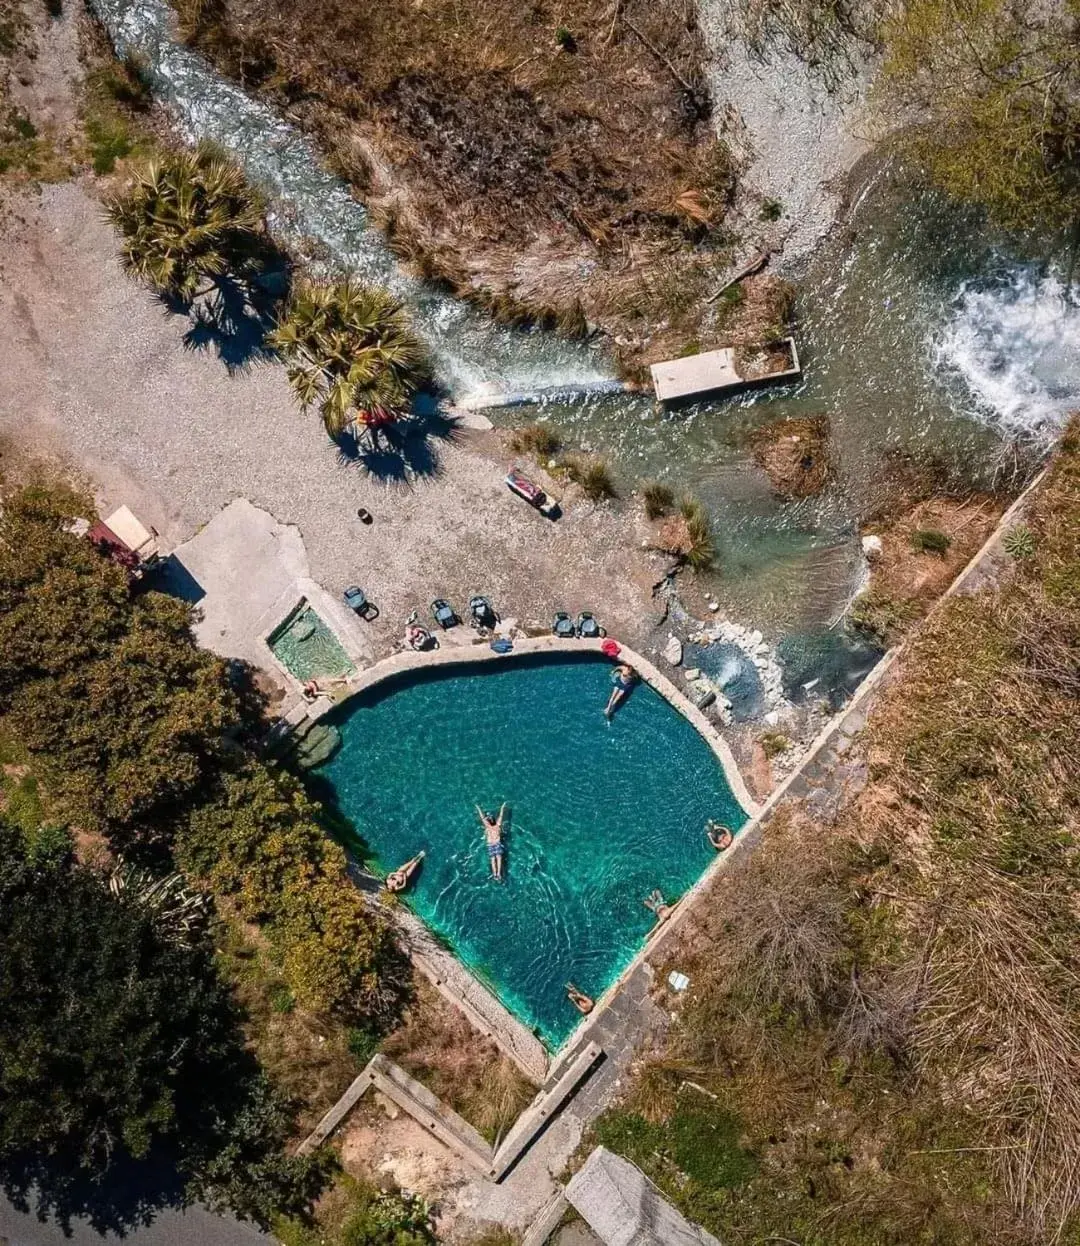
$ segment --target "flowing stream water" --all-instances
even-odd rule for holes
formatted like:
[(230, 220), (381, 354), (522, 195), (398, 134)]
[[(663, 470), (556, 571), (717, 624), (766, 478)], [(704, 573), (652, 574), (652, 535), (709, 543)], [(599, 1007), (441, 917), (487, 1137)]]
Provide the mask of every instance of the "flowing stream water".
[[(719, 569), (710, 586), (725, 615), (763, 629), (785, 658), (790, 688), (816, 674), (848, 687), (872, 658), (833, 626), (865, 577), (857, 524), (874, 509), (889, 451), (935, 456), (974, 486), (990, 484), (1016, 440), (1036, 454), (1047, 449), (1070, 411), (1080, 405), (1080, 319), (1055, 269), (1017, 251), (1041, 252), (1035, 240), (1004, 240), (932, 195), (915, 193), (894, 168), (880, 167), (869, 176), (847, 226), (821, 247), (801, 276), (797, 315), (804, 376), (801, 383), (666, 413), (641, 394), (619, 393), (603, 350), (546, 333), (506, 330), (431, 285), (406, 275), (343, 182), (325, 170), (312, 143), (270, 109), (247, 96), (176, 39), (172, 12), (163, 0), (89, 0), (121, 55), (133, 52), (143, 60), (152, 90), (172, 109), (188, 139), (210, 138), (231, 152), (273, 198), (272, 225), (289, 242), (322, 244), (330, 264), (388, 287), (407, 304), (450, 392), (461, 402), (491, 392), (552, 394), (525, 416), (509, 409), (493, 417), (509, 423), (539, 416), (559, 426), (569, 440), (608, 455), (624, 488), (649, 475), (699, 495), (714, 519)], [(815, 498), (786, 503), (778, 499), (751, 456), (750, 437), (766, 421), (811, 415), (829, 417), (833, 473), (827, 489)]]

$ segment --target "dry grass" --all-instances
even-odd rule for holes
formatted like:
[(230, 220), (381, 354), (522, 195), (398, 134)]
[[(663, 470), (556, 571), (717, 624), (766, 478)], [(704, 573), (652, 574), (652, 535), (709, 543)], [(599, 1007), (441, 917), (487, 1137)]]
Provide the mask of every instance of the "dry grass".
[(418, 272), (440, 279), (505, 322), (550, 325), (573, 335), (587, 332), (587, 320), (625, 327), (637, 314), (636, 279), (668, 288), (661, 302), (695, 289), (700, 305), (728, 239), (722, 226), (734, 193), (736, 173), (729, 151), (706, 118), (705, 53), (692, 0), (657, 5), (645, 0), (572, 0), (569, 6), (496, 0), (477, 6), (442, 0), (421, 4), (345, 4), (338, 0), (313, 0), (301, 10), (271, 0), (174, 0), (186, 36), (224, 70), (278, 104), (319, 137), (336, 167), (389, 229), (393, 246)]
[(830, 471), (828, 418), (824, 416), (810, 419), (785, 419), (761, 428), (754, 436), (753, 443), (755, 461), (764, 470), (778, 495), (786, 500), (816, 495), (826, 486)]
[[(856, 624), (885, 644), (893, 644), (915, 621), (924, 616), (986, 539), (1006, 507), (1006, 498), (988, 495), (977, 495), (964, 498), (936, 497), (919, 502), (887, 522), (873, 523), (863, 530), (881, 536), (882, 552), (871, 565), (871, 580), (866, 592), (854, 603), (853, 618)], [(939, 534), (928, 538), (927, 533)]]
[(912, 637), (897, 679), (882, 695), (863, 742), (870, 782), (826, 833), (804, 813), (781, 814), (768, 826), (762, 848), (721, 875), (673, 958), (693, 981), (667, 1051), (643, 1067), (627, 1102), (632, 1110), (663, 1120), (673, 1111), (672, 1070), (686, 1064), (716, 1097), (716, 1116), (741, 1120), (760, 1167), (722, 1202), (707, 1200), (695, 1181), (674, 1181), (659, 1157), (649, 1171), (684, 1208), (732, 1246), (773, 1239), (864, 1246), (870, 1243), (1031, 1244), (1074, 1240), (1080, 1218), (1080, 926), (1077, 918), (1080, 744), (1080, 437), (1072, 432), (1027, 518), (1032, 550), (997, 588), (946, 601)]
[(382, 1045), (384, 1053), (422, 1083), (478, 1129), (490, 1141), (502, 1136), (535, 1094), (535, 1089), (490, 1040), (480, 1037), (458, 1010), (449, 1005), (435, 989), (420, 979), (416, 998), (403, 1023)]

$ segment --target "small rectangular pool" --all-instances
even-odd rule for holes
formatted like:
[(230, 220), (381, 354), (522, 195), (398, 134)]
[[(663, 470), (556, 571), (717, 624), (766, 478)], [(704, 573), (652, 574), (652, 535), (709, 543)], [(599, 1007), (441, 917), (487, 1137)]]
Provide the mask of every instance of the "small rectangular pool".
[(313, 679), (342, 677), (355, 674), (355, 667), (336, 636), (320, 616), (305, 600), (301, 602), (267, 638), (267, 643), (276, 658), (298, 681), (305, 682)]
[[(425, 849), (426, 859), (406, 902), (552, 1051), (562, 1044), (581, 1019), (565, 995), (569, 980), (597, 999), (636, 955), (655, 920), (642, 901), (656, 888), (671, 902), (692, 886), (716, 855), (703, 832), (709, 818), (740, 829), (746, 818), (714, 753), (697, 729), (647, 684), (639, 683), (610, 723), (602, 713), (611, 688), (611, 665), (597, 655), (577, 654), (432, 668), (385, 682), (349, 700), (330, 717), (342, 733), (342, 748), (319, 772), (333, 787), (339, 808), (365, 842), (357, 847), (386, 872)], [(509, 806), (504, 883), (493, 881), (475, 805), (494, 812), (504, 800)]]

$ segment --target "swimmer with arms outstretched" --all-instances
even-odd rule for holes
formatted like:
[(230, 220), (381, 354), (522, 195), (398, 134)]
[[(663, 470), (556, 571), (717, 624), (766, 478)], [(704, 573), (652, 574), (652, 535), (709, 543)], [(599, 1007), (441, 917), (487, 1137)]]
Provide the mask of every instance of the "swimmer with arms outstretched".
[(499, 810), (497, 817), (493, 818), (486, 814), (477, 804), (476, 809), (485, 833), (487, 849), (492, 875), (498, 882), (503, 880), (503, 861), (505, 854), (505, 847), (502, 840), (502, 826), (507, 804), (503, 803)]

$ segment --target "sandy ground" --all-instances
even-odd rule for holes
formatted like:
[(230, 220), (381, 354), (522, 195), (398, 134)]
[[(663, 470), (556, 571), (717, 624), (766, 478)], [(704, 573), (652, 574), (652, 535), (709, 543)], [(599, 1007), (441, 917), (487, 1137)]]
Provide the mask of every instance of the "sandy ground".
[[(7, 228), (0, 319), (5, 349), (0, 360), (0, 437), (42, 453), (64, 452), (93, 478), (105, 506), (127, 501), (173, 545), (190, 535), (232, 499), (243, 495), (302, 532), (314, 576), (334, 594), (355, 581), (382, 610), (373, 628), (377, 646), (388, 648), (410, 610), (442, 596), (464, 609), (471, 592), (487, 592), (503, 614), (546, 623), (555, 609), (593, 609), (611, 629), (639, 642), (649, 626), (647, 587), (661, 571), (640, 553), (635, 510), (566, 499), (566, 515), (553, 524), (511, 496), (501, 481), (511, 459), (497, 433), (462, 430), (428, 442), (430, 474), (388, 482), (341, 458), (316, 417), (298, 412), (278, 364), (261, 363), (231, 374), (215, 352), (185, 348), (186, 319), (166, 314), (150, 295), (124, 276), (116, 259), (114, 238), (95, 199), (79, 183), (46, 187)], [(376, 517), (370, 528), (355, 517), (362, 505)]]

